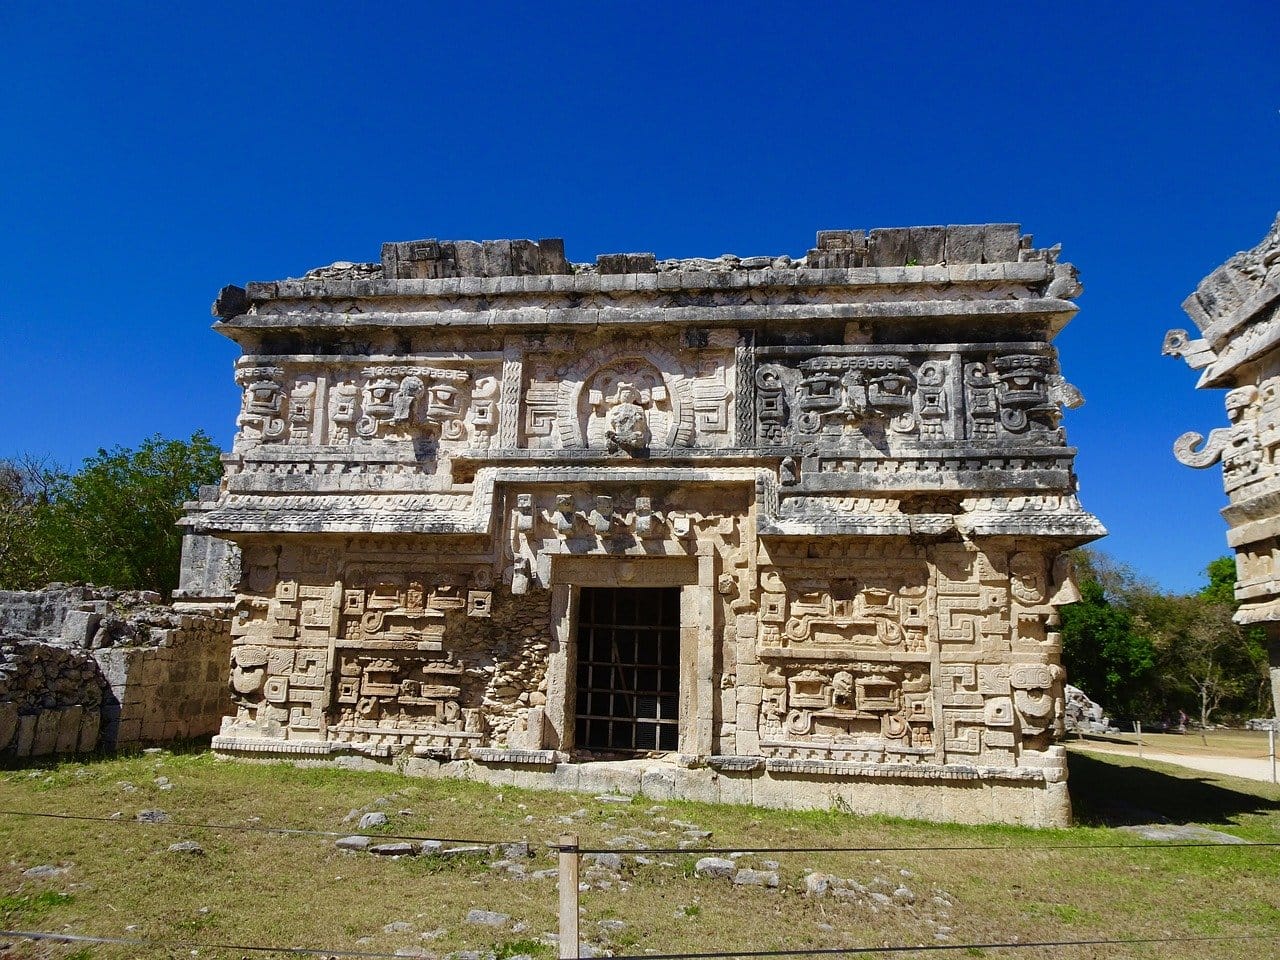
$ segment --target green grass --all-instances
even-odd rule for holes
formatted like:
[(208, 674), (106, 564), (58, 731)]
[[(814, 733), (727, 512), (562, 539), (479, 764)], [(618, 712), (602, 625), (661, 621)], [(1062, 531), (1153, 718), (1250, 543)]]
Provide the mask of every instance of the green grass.
[[(392, 817), (384, 833), (513, 840), (526, 838), (536, 847), (529, 871), (556, 865), (545, 844), (567, 830), (579, 833), (584, 846), (602, 846), (623, 834), (649, 846), (674, 846), (684, 835), (667, 821), (685, 821), (711, 831), (710, 846), (895, 846), (901, 852), (778, 854), (780, 889), (740, 887), (692, 875), (693, 855), (657, 856), (650, 866), (627, 860), (621, 876), (581, 894), (583, 938), (628, 954), (663, 952), (1165, 936), (1224, 936), (1280, 930), (1280, 848), (1105, 848), (1134, 838), (1111, 827), (1136, 822), (1197, 823), (1255, 841), (1280, 842), (1280, 789), (1121, 757), (1071, 756), (1071, 790), (1080, 825), (1066, 830), (939, 825), (834, 812), (791, 812), (679, 802), (602, 803), (591, 797), (283, 764), (226, 763), (198, 750), (98, 759), (7, 771), (0, 776), (0, 808), (120, 818), (95, 822), (0, 816), (0, 913), (6, 926), (152, 939), (310, 946), (388, 952), (413, 946), (440, 956), (463, 948), (548, 959), (556, 952), (541, 937), (556, 930), (556, 880), (518, 880), (488, 867), (489, 858), (388, 860), (336, 850), (332, 838), (135, 823), (137, 811), (160, 807), (175, 820), (356, 832), (343, 818), (352, 810), (382, 809)], [(803, 875), (811, 869), (848, 878), (888, 895), (901, 882), (917, 895), (909, 908), (805, 896)], [(14, 956), (116, 958), (166, 955), (129, 948), (21, 944)], [(1192, 954), (1205, 958), (1280, 956), (1280, 943), (1198, 943)], [(1191, 956), (1186, 944), (1070, 954), (1074, 956), (1166, 958)], [(469, 925), (462, 919), (473, 906), (512, 916), (505, 930)], [(68, 866), (67, 872), (48, 879), (24, 878), (22, 871), (39, 863)], [(170, 843), (190, 839), (202, 844), (204, 857), (168, 853)], [(924, 846), (1017, 846), (1017, 851), (926, 851)], [(1019, 950), (1018, 958), (1066, 956), (1059, 951)], [(770, 855), (749, 855), (739, 862), (759, 868)], [(411, 924), (408, 932), (383, 932), (395, 920)], [(201, 959), (244, 955), (201, 949)], [(950, 940), (934, 941), (937, 926), (950, 927)], [(600, 920), (621, 921), (625, 926), (605, 931)], [(163, 775), (175, 786), (166, 792), (154, 781)]]
[(19, 925), (40, 920), (46, 916), (52, 908), (70, 903), (74, 899), (72, 895), (46, 889), (35, 893), (0, 896), (0, 920), (7, 925)]

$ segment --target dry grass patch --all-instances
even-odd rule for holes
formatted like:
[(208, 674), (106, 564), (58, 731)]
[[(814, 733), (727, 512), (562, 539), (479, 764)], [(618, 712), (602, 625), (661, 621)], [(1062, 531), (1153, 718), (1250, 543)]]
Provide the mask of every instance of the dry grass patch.
[[(1207, 731), (1191, 731), (1185, 734), (1143, 732), (1141, 739), (1144, 750), (1159, 753), (1175, 754), (1193, 757), (1222, 757), (1246, 759), (1266, 759), (1269, 754), (1267, 731), (1224, 729)], [(1070, 743), (1079, 743), (1091, 750), (1129, 754), (1137, 751), (1138, 736), (1130, 731), (1105, 735), (1089, 735), (1078, 740), (1072, 739)]]
[[(1219, 936), (1280, 932), (1280, 855), (1275, 848), (1107, 849), (1134, 839), (1109, 827), (1158, 820), (1198, 823), (1254, 841), (1280, 842), (1280, 792), (1269, 785), (1189, 773), (1123, 758), (1071, 757), (1073, 794), (1084, 825), (1063, 831), (948, 826), (830, 813), (772, 811), (678, 802), (605, 802), (592, 797), (316, 768), (219, 762), (206, 753), (161, 753), (9, 771), (0, 778), (0, 808), (113, 817), (109, 823), (0, 816), (0, 920), (7, 926), (102, 935), (378, 951), (418, 949), (440, 957), (459, 950), (552, 956), (542, 936), (555, 930), (556, 879), (523, 879), (490, 864), (499, 854), (453, 859), (423, 857), (394, 860), (336, 850), (332, 838), (136, 823), (140, 811), (161, 808), (174, 820), (356, 832), (344, 818), (353, 810), (383, 810), (391, 822), (376, 832), (492, 841), (529, 839), (537, 856), (521, 864), (528, 875), (556, 864), (545, 844), (572, 829), (586, 846), (676, 846), (710, 830), (701, 846), (817, 846), (823, 853), (745, 854), (739, 864), (779, 873), (779, 888), (745, 887), (693, 875), (697, 853), (651, 856), (648, 864), (626, 855), (620, 870), (584, 867), (583, 938), (616, 953), (713, 951), (1163, 936)], [(1280, 957), (1280, 942), (1019, 950), (1017, 957)], [(139, 948), (17, 945), (19, 956), (140, 957)], [(806, 894), (805, 875), (815, 870), (866, 888), (847, 899)], [(495, 928), (464, 922), (470, 908), (499, 912), (511, 919)], [(39, 879), (22, 875), (33, 865), (68, 866), (66, 872)], [(200, 843), (204, 855), (170, 853), (168, 845), (186, 839)], [(835, 846), (902, 847), (882, 852), (833, 852)], [(1003, 850), (935, 850), (963, 846), (998, 846)], [(201, 958), (244, 955), (201, 949)]]

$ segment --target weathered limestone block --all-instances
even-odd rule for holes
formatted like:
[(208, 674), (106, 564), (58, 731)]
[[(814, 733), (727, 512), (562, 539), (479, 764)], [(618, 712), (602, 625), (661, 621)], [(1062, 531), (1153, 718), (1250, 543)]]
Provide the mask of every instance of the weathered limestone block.
[[(229, 753), (405, 758), (412, 769), (522, 783), (809, 806), (844, 802), (888, 812), (908, 794), (922, 816), (1056, 823), (1068, 816), (1060, 780), (1063, 684), (1056, 608), (1076, 598), (1060, 554), (1105, 532), (1079, 502), (1062, 413), (1083, 401), (1059, 370), (1052, 339), (1075, 312), (1076, 271), (1009, 224), (824, 231), (807, 255), (659, 261), (653, 254), (607, 254), (588, 264), (568, 264), (560, 241), (386, 243), (380, 264), (334, 264), (299, 279), (256, 284), (219, 294), (217, 329), (240, 344), (238, 433), (222, 484), (187, 507), (192, 584), (206, 583), (212, 543), (239, 559), (230, 607), (230, 712), (214, 747)], [(665, 756), (649, 778), (614, 757)]]

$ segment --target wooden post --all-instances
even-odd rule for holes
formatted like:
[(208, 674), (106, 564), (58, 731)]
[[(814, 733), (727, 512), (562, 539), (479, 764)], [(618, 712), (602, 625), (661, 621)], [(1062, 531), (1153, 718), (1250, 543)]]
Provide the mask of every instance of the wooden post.
[(1268, 728), (1269, 750), (1271, 765), (1271, 779), (1273, 783), (1277, 783), (1276, 733), (1276, 725), (1279, 721), (1273, 720)]
[(579, 938), (579, 838), (577, 834), (561, 834), (559, 842), (559, 959), (564, 960), (577, 960), (580, 951)]

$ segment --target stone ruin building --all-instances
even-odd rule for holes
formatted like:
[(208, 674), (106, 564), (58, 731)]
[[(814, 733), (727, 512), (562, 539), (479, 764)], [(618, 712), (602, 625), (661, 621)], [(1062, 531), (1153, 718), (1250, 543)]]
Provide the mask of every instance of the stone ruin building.
[[(1069, 819), (1057, 607), (1076, 598), (1062, 552), (1105, 533), (1080, 503), (1061, 411), (1082, 401), (1060, 373), (1052, 340), (1076, 311), (1077, 271), (1011, 224), (822, 232), (807, 256), (657, 260), (653, 254), (619, 254), (571, 264), (560, 240), (385, 243), (379, 263), (335, 263), (298, 279), (223, 288), (215, 305), (216, 329), (243, 348), (234, 373), (244, 397), (223, 483), (188, 508), (187, 596), (226, 593), (232, 606), (234, 710), (213, 745), (221, 754), (398, 762), (410, 772), (483, 778), (496, 782), (797, 807), (830, 805), (936, 819), (1062, 824)], [(216, 582), (239, 551), (239, 582)]]
[(1188, 466), (1206, 468), (1221, 460), (1228, 505), (1221, 511), (1229, 526), (1227, 541), (1235, 551), (1237, 571), (1236, 598), (1241, 604), (1234, 618), (1241, 624), (1262, 626), (1267, 632), (1274, 714), (1280, 717), (1280, 455), (1280, 280), (1280, 215), (1267, 235), (1254, 249), (1236, 254), (1206, 277), (1182, 305), (1203, 336), (1193, 340), (1184, 329), (1170, 330), (1164, 340), (1164, 354), (1182, 357), (1192, 369), (1202, 371), (1197, 388), (1226, 388), (1225, 405), (1230, 426), (1212, 429), (1207, 439), (1194, 431), (1179, 438), (1173, 447), (1177, 459)]

